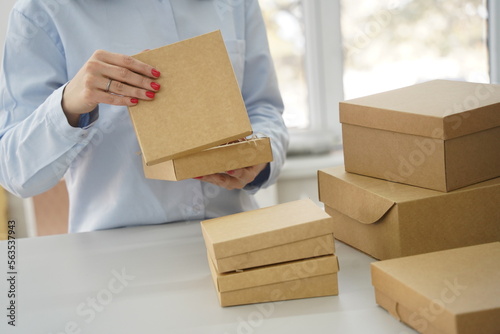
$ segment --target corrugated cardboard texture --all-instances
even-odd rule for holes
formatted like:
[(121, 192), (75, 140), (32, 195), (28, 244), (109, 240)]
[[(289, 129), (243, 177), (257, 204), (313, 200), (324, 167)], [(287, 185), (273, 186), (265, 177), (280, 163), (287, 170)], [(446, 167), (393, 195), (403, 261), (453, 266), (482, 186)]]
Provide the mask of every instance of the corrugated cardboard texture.
[(215, 260), (213, 259), (217, 272), (222, 273), (272, 264), (280, 263), (302, 259), (311, 258), (324, 255), (333, 254), (335, 251), (333, 234), (328, 234), (323, 236), (307, 239), (283, 245), (277, 246), (242, 254)]
[(343, 137), (345, 168), (349, 172), (370, 176), (446, 192), (500, 176), (500, 85), (493, 85), (437, 80), (379, 94), (342, 102), (340, 106), (340, 118), (343, 125)]
[(439, 139), (449, 139), (500, 126), (500, 115), (498, 111), (500, 107), (500, 85), (442, 80), (436, 80), (355, 99), (345, 101), (340, 103), (340, 122), (394, 132), (410, 134)]
[(143, 165), (146, 178), (176, 181), (228, 171), (251, 166), (272, 161), (273, 157), (269, 138), (258, 138), (231, 144), (215, 147), (190, 155), (150, 166)]
[(331, 218), (310, 199), (290, 202), (256, 210), (230, 215), (201, 222), (203, 234), (208, 251), (214, 259), (219, 259), (286, 244), (327, 234), (332, 233), (333, 226)]
[(318, 172), (319, 192), (320, 199), (325, 205), (325, 211), (333, 217), (334, 233), (336, 238), (378, 259), (386, 259), (490, 242), (500, 241), (500, 205), (500, 178), (487, 181), (451, 192), (445, 193), (396, 183), (345, 172), (342, 167), (325, 169)]
[(209, 256), (210, 268), (221, 306), (229, 306), (274, 301), (332, 295), (338, 295), (338, 283), (337, 279), (338, 261), (335, 255), (327, 256), (264, 267), (253, 269), (239, 273), (218, 274)]
[(500, 328), (500, 242), (493, 243), (438, 252), (379, 262), (371, 264), (372, 282), (377, 292), (377, 301), (382, 306), (390, 311), (396, 318), (400, 319), (421, 333), (466, 334), (497, 334)]
[(157, 68), (162, 73), (157, 82), (161, 84), (161, 88), (153, 101), (141, 101), (135, 106), (129, 108), (130, 113), (146, 164), (151, 165), (183, 156), (248, 136), (252, 131), (251, 126), (235, 75), (220, 32), (217, 31), (135, 55), (134, 57)]
[(7, 198), (4, 189), (0, 187), (0, 240), (6, 240), (7, 238), (7, 233), (8, 229), (7, 225), (8, 221), (7, 206)]

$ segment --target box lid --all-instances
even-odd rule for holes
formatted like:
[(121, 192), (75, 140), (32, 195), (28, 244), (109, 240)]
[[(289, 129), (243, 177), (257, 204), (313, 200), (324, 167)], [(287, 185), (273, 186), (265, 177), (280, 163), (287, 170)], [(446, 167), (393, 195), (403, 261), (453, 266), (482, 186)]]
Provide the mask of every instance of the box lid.
[(216, 276), (214, 280), (217, 286), (219, 292), (231, 291), (272, 284), (306, 278), (336, 273), (339, 271), (338, 258), (334, 255), (330, 255), (315, 258), (284, 263), (245, 270), (240, 272), (236, 272), (221, 274), (217, 274), (213, 269), (213, 263), (210, 258), (208, 259), (212, 268), (212, 274)]
[(309, 199), (305, 199), (286, 203), (273, 206), (212, 219), (201, 222), (202, 230), (208, 252), (216, 259), (223, 258), (257, 250), (273, 247), (326, 234), (333, 233), (333, 225), (331, 217)]
[(220, 31), (210, 33), (135, 55), (134, 57), (157, 68), (163, 74), (157, 80), (161, 85), (161, 90), (152, 101), (140, 101), (136, 106), (128, 107), (146, 165), (151, 165), (183, 156), (248, 136), (252, 130), (244, 102)]
[[(371, 224), (379, 221), (395, 204), (402, 204), (432, 197), (439, 196), (445, 196), (451, 193), (447, 193), (388, 181), (346, 172), (342, 166), (329, 168), (318, 171), (319, 195), (320, 201), (332, 208), (364, 224)], [(496, 186), (500, 184), (500, 178), (497, 178), (457, 190), (452, 193), (458, 193), (474, 190), (481, 187)]]
[(355, 99), (348, 100), (340, 103), (340, 122), (366, 127), (416, 135), (439, 139), (449, 139), (500, 126), (500, 85), (441, 80), (434, 80), (428, 82)]
[[(423, 320), (432, 321), (432, 325), (444, 333), (496, 333), (500, 327), (500, 242), (486, 244), (443, 251), (371, 263), (372, 285), (387, 297), (413, 311), (414, 325), (424, 326)], [(392, 310), (397, 313), (397, 306)]]

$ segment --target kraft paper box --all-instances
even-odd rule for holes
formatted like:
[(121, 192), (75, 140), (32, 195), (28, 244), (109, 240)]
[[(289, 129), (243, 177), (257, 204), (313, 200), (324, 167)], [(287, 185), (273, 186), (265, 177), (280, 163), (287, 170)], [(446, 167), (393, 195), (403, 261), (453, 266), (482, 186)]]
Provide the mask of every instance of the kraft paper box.
[(376, 302), (388, 311), (396, 318), (423, 334), (495, 334), (500, 333), (500, 242), (492, 243), (384, 261), (371, 264), (372, 283), (375, 289)]
[(273, 160), (271, 146), (269, 138), (258, 138), (207, 149), (198, 153), (163, 162), (152, 166), (143, 165), (146, 178), (176, 181), (223, 172), (236, 169), (243, 168), (269, 162)]
[(392, 182), (345, 172), (342, 167), (321, 170), (318, 172), (320, 200), (324, 203), (326, 212), (333, 217), (335, 237), (340, 240), (378, 259), (387, 259), (430, 252), (491, 242), (500, 241), (500, 177), (447, 193)]
[(333, 224), (331, 217), (327, 214), (312, 201), (308, 199), (285, 203), (274, 206), (208, 220), (201, 222), (202, 230), (208, 254), (214, 263), (215, 268), (220, 273), (313, 257), (334, 253)]
[(267, 266), (225, 274), (219, 274), (209, 257), (209, 263), (212, 276), (221, 306), (230, 306), (266, 302), (333, 295), (338, 295), (338, 281), (337, 274), (339, 270), (338, 261), (335, 255), (329, 255), (315, 258)]
[(137, 54), (135, 58), (153, 66), (161, 72), (161, 76), (156, 80), (162, 87), (153, 101), (140, 101), (136, 106), (128, 107), (145, 163), (149, 166), (190, 154), (246, 137), (252, 133), (252, 129), (240, 90), (220, 30), (156, 49)]
[(387, 92), (350, 100), (340, 103), (340, 120), (342, 124), (345, 165), (346, 171), (446, 192), (500, 176), (500, 85), (436, 80)]

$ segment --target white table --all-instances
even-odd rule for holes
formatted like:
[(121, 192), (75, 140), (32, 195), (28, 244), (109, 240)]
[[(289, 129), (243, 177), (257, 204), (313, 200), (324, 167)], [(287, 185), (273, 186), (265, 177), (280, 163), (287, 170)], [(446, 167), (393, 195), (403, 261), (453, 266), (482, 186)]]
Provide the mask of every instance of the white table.
[(7, 325), (7, 257), (7, 242), (0, 242), (0, 266), (4, 273), (0, 282), (0, 333), (52, 334), (67, 333), (117, 334), (128, 333), (215, 333), (219, 334), (280, 333), (333, 333), (408, 334), (416, 332), (394, 319), (384, 310), (376, 305), (370, 280), (369, 265), (373, 259), (337, 241), (336, 245), (341, 269), (339, 276), (339, 296), (325, 297), (223, 308), (219, 305), (210, 275), (199, 222), (180, 223), (17, 240), (18, 255), (17, 316), (15, 328)]

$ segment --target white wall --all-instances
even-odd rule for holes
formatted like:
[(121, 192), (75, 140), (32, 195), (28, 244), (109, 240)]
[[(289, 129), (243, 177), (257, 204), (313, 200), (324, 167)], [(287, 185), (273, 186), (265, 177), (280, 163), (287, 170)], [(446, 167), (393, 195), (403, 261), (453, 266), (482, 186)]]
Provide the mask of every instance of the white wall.
[(2, 47), (2, 52), (0, 55), (0, 62), (3, 58), (3, 47), (5, 39), (7, 25), (8, 19), (9, 14), (16, 0), (1, 0), (0, 5), (0, 44)]

